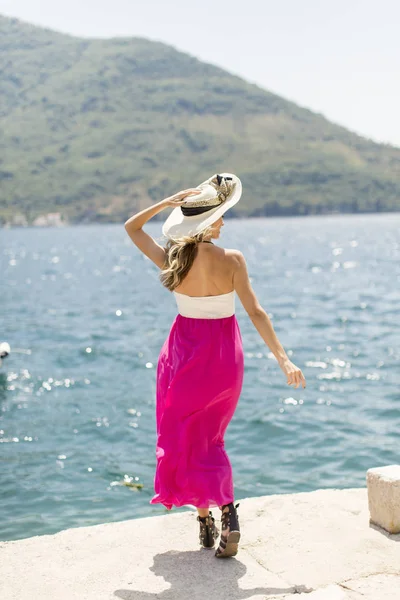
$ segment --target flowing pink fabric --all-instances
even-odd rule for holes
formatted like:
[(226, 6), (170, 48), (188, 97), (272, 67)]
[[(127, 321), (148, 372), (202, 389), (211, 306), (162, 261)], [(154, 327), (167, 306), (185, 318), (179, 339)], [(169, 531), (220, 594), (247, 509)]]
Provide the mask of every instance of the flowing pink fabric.
[(237, 406), (243, 383), (244, 361), (241, 332), (235, 315), (218, 318), (192, 318), (177, 314), (159, 355), (157, 367), (156, 408), (157, 441), (156, 446), (156, 470), (154, 478), (154, 495), (149, 504), (161, 503), (168, 509), (189, 504), (199, 507), (213, 507), (234, 502), (232, 466), (224, 446), (224, 434)]

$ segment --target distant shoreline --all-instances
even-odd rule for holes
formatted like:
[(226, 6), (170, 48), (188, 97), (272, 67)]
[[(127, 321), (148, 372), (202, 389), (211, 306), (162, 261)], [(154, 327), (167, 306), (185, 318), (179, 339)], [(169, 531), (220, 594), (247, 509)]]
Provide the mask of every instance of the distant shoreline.
[[(304, 213), (288, 212), (279, 212), (267, 214), (230, 215), (226, 214), (226, 220), (242, 220), (278, 218), (305, 217), (355, 216), (370, 215), (381, 215), (400, 214), (400, 209), (396, 210), (372, 211), (359, 211), (355, 212), (337, 211), (313, 212)], [(11, 222), (0, 223), (0, 228), (5, 229), (38, 228), (59, 228), (77, 226), (122, 224), (130, 215), (124, 216), (114, 220), (104, 220), (100, 219), (69, 221), (65, 218), (57, 220), (54, 224), (46, 221), (47, 214), (37, 216), (37, 219), (44, 219), (35, 225), (34, 222), (28, 223), (27, 220), (15, 223)], [(160, 217), (156, 215), (150, 220), (153, 222), (164, 222), (165, 216)], [(133, 210), (132, 214), (136, 213)]]

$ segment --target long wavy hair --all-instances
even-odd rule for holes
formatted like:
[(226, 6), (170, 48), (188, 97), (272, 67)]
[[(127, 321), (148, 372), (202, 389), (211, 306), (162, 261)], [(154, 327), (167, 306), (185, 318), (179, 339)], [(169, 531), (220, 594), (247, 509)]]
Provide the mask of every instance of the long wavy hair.
[(201, 242), (212, 234), (213, 228), (211, 225), (195, 236), (183, 236), (173, 240), (170, 238), (164, 248), (166, 252), (165, 261), (159, 276), (161, 283), (167, 288), (172, 291), (181, 283), (188, 273), (193, 263), (198, 251), (198, 243)]

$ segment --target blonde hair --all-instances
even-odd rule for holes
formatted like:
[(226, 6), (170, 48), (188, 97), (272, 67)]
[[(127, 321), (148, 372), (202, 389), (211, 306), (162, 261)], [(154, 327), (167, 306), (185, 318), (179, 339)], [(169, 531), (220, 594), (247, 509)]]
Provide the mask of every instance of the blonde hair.
[(212, 224), (198, 234), (191, 236), (187, 235), (176, 239), (169, 239), (165, 247), (166, 254), (165, 261), (159, 276), (161, 283), (167, 288), (172, 291), (181, 283), (188, 273), (193, 263), (198, 251), (198, 243), (203, 241), (212, 234), (213, 230)]

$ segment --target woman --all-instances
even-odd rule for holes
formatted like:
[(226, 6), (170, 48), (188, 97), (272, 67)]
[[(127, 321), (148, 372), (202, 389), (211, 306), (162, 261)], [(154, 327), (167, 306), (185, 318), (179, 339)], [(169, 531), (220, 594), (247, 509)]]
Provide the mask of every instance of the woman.
[[(234, 306), (236, 292), (255, 327), (276, 358), (290, 385), (305, 387), (305, 379), (301, 370), (289, 360), (275, 333), (268, 315), (259, 303), (249, 280), (245, 258), (239, 250), (221, 248), (211, 241), (219, 238), (225, 212), (239, 201), (242, 191), (241, 181), (235, 174), (215, 174), (197, 187), (181, 191), (136, 214), (125, 222), (126, 231), (137, 247), (161, 269), (160, 282), (175, 295), (178, 311), (159, 355), (157, 368), (156, 405), (157, 439), (156, 452), (157, 465), (154, 480), (155, 494), (149, 503), (163, 503), (169, 511), (174, 506), (190, 504), (196, 507), (200, 526), (199, 539), (203, 547), (213, 547), (219, 531), (209, 508), (217, 506), (221, 509), (221, 538), (214, 555), (220, 558), (237, 555), (240, 531), (233, 490), (232, 466), (224, 447), (224, 433), (235, 411), (242, 387), (244, 365), (242, 340)], [(174, 208), (161, 229), (169, 240), (164, 248), (141, 228), (151, 217), (168, 207)]]

